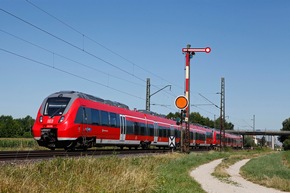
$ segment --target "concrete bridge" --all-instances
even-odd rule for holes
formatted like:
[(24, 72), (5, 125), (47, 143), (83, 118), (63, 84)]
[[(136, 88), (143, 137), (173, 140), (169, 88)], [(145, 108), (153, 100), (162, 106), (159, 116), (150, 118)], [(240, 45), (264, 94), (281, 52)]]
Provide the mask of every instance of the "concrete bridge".
[(243, 131), (229, 130), (225, 130), (226, 133), (228, 133), (242, 135), (243, 137), (243, 147), (244, 145), (244, 136), (247, 135), (259, 135), (268, 136), (272, 136), (271, 139), (271, 145), (273, 150), (274, 148), (274, 136), (275, 136), (289, 135), (290, 137), (290, 131)]
[(241, 131), (233, 130), (225, 130), (226, 133), (238, 134), (243, 135), (262, 135), (277, 136), (286, 135), (290, 135), (290, 131), (243, 131), (239, 130)]

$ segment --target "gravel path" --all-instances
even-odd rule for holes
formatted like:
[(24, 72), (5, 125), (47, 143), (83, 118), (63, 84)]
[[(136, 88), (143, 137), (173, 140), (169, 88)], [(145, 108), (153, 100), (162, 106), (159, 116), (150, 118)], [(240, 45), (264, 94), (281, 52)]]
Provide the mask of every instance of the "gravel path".
[(236, 183), (229, 184), (219, 181), (218, 179), (211, 175), (213, 172), (215, 167), (222, 162), (222, 159), (219, 159), (203, 165), (202, 165), (191, 172), (190, 174), (197, 182), (201, 184), (202, 187), (206, 192), (211, 193), (286, 193), (281, 191), (270, 188), (268, 188), (255, 184), (251, 182), (247, 181), (241, 177), (239, 173), (240, 167), (241, 167), (249, 161), (249, 159), (243, 160), (240, 161), (231, 166), (227, 169), (227, 171), (231, 176), (230, 180)]

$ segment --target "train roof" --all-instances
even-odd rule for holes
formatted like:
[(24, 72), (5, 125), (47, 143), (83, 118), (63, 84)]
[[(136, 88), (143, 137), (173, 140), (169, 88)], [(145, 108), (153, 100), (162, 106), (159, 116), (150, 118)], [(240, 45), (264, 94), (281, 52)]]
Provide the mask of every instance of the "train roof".
[(138, 110), (138, 112), (139, 112), (152, 115), (154, 116), (158, 116), (164, 118), (166, 118), (166, 115), (156, 113), (151, 111), (145, 110)]
[(65, 96), (69, 96), (77, 98), (82, 98), (90, 100), (97, 102), (98, 102), (111, 105), (112, 106), (120, 107), (121, 108), (128, 109), (130, 108), (126, 105), (122, 103), (114, 101), (109, 100), (105, 100), (99, 97), (96, 97), (92, 95), (76, 91), (60, 91), (48, 96), (51, 97), (59, 97), (65, 95)]

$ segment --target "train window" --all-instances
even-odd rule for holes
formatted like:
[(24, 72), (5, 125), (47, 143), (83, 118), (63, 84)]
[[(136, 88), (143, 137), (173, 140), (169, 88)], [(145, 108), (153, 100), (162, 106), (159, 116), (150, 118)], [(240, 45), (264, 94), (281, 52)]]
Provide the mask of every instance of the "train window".
[(128, 121), (128, 119), (126, 123), (127, 123), (127, 127), (125, 128), (127, 128), (126, 133), (129, 134), (134, 134), (134, 125), (132, 121)]
[(217, 140), (220, 140), (220, 134), (217, 134), (216, 137)]
[(170, 136), (174, 136), (175, 130), (174, 126), (171, 125), (170, 128)]
[(80, 107), (78, 110), (76, 117), (74, 122), (77, 123), (83, 123), (83, 107)]
[(119, 118), (119, 116), (117, 119), (117, 114), (115, 113), (111, 113), (110, 111), (109, 115), (110, 121), (110, 126), (115, 127), (120, 127)]
[(116, 127), (120, 127), (120, 115), (118, 114), (116, 114)]
[(140, 135), (146, 135), (147, 134), (146, 129), (146, 125), (143, 123), (139, 123), (140, 127), (140, 132), (141, 130)]
[(196, 134), (197, 133), (193, 132), (193, 137), (194, 141), (196, 138)]
[(92, 124), (95, 125), (100, 125), (100, 117), (99, 110), (93, 109), (91, 109)]
[(161, 126), (160, 128), (161, 130), (160, 131), (160, 135), (158, 136), (162, 137), (166, 137), (167, 135), (167, 128)]
[(212, 138), (212, 134), (213, 136), (212, 132), (206, 132), (206, 138)]
[(153, 124), (148, 124), (149, 134), (149, 136), (154, 136), (154, 128)]
[(197, 140), (205, 140), (206, 139), (206, 135), (205, 134), (197, 133), (196, 137), (197, 135)]
[(175, 130), (175, 135), (178, 139), (179, 138), (181, 137), (181, 133), (180, 130)]
[(87, 124), (91, 124), (91, 109), (89, 109), (84, 107), (80, 107), (78, 110), (75, 120), (75, 123)]
[(159, 128), (158, 123), (155, 122), (154, 125), (154, 136), (159, 136)]
[(169, 137), (170, 135), (170, 129), (166, 129), (166, 136), (164, 137)]
[(104, 126), (108, 126), (109, 124), (109, 116), (108, 112), (104, 111), (101, 111), (101, 125)]
[(159, 131), (158, 135), (159, 137), (163, 137), (164, 128), (161, 126), (159, 126)]
[(84, 113), (85, 123), (88, 124), (92, 124), (91, 113), (91, 109), (87, 108), (86, 107)]
[(51, 97), (53, 98), (48, 98), (44, 108), (44, 110), (43, 114), (46, 115), (53, 117), (54, 116), (62, 115), (64, 112), (70, 100), (70, 98), (66, 97)]
[(190, 132), (190, 139), (193, 140), (193, 132)]
[(134, 122), (134, 133), (135, 135), (139, 135), (140, 133), (140, 127), (138, 122)]

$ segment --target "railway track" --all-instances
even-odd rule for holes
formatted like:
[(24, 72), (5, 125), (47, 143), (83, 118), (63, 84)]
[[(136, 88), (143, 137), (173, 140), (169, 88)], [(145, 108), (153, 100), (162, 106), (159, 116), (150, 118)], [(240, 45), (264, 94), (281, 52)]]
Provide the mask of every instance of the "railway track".
[(51, 151), (47, 150), (37, 151), (0, 151), (0, 161), (10, 161), (25, 160), (42, 159), (58, 157), (75, 157), (90, 156), (111, 155), (121, 155), (136, 154), (157, 153), (166, 153), (172, 151), (170, 150), (149, 149), (147, 150), (99, 150), (77, 151), (67, 151), (59, 150)]

